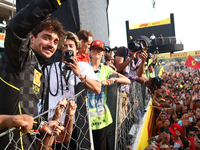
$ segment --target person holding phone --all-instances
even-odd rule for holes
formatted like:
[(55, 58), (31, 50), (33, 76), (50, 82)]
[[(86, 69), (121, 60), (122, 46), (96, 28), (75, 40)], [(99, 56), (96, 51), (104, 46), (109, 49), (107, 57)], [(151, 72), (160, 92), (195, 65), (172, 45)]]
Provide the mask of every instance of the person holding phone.
[[(100, 94), (96, 94), (92, 91), (88, 91), (88, 97), (90, 114), (91, 126), (93, 135), (94, 147), (95, 150), (105, 150), (108, 148), (106, 134), (106, 127), (112, 123), (112, 117), (109, 109), (107, 105), (107, 86), (109, 86), (117, 82), (125, 84), (129, 84), (131, 83), (129, 79), (123, 75), (118, 73), (108, 66), (101, 64), (101, 59), (105, 54), (105, 43), (99, 40), (96, 40), (91, 43), (90, 52), (91, 58), (92, 58), (90, 63), (88, 63), (92, 66), (93, 70), (101, 83), (101, 92)], [(108, 78), (108, 76), (113, 74), (117, 74), (120, 76), (117, 78), (114, 77)]]
[[(48, 90), (49, 88), (48, 97), (49, 95), (48, 104), (48, 109), (50, 109), (56, 106), (58, 102), (64, 98), (68, 99), (69, 98), (75, 95), (75, 87), (78, 83), (82, 82), (88, 89), (97, 94), (99, 94), (101, 90), (101, 85), (92, 68), (88, 63), (84, 62), (78, 62), (76, 56), (80, 48), (80, 42), (77, 36), (73, 33), (68, 31), (65, 34), (58, 47), (61, 53), (62, 57), (62, 61), (56, 63), (46, 68), (46, 80), (48, 80)], [(54, 114), (51, 110), (48, 114), (48, 120), (51, 120)], [(75, 142), (71, 141), (70, 140), (70, 144), (73, 143), (75, 144), (69, 147), (72, 149), (76, 149), (76, 145)], [(65, 117), (65, 113), (64, 112), (60, 119), (60, 121), (64, 121)], [(77, 139), (76, 138), (73, 131), (72, 135), (73, 139)], [(72, 120), (75, 120), (75, 116), (74, 119)]]
[[(88, 89), (97, 94), (99, 94), (101, 90), (100, 82), (94, 73), (91, 66), (85, 62), (78, 62), (76, 58), (76, 55), (80, 48), (80, 41), (79, 41), (77, 36), (73, 33), (69, 31), (65, 33), (64, 37), (61, 41), (59, 48), (62, 55), (62, 61), (60, 62), (56, 62), (55, 65), (49, 66), (47, 67), (46, 72), (47, 74), (46, 79), (51, 82), (49, 82), (49, 109), (55, 107), (59, 101), (63, 99), (64, 98), (69, 98), (75, 95), (74, 87), (75, 83), (75, 76), (76, 78), (76, 85), (80, 82), (82, 82)], [(54, 113), (53, 112), (49, 112), (48, 117), (48, 121), (52, 118)], [(55, 79), (58, 77), (57, 81)], [(56, 93), (57, 89), (58, 91), (56, 95)], [(61, 119), (62, 118), (64, 119), (62, 115)], [(57, 88), (57, 84), (59, 85)]]

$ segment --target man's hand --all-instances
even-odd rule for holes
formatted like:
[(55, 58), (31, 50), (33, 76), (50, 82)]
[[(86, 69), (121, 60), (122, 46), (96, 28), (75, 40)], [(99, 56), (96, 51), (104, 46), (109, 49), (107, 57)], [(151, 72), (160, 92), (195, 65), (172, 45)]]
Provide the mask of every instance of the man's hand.
[(148, 78), (150, 79), (146, 81), (145, 86), (148, 87), (151, 85), (151, 79), (153, 78)]
[(183, 119), (182, 122), (182, 126), (184, 127), (188, 127), (190, 122), (188, 119)]
[(160, 150), (172, 150), (170, 149), (174, 146), (169, 146), (166, 144), (164, 144), (160, 146)]
[(115, 78), (111, 78), (106, 80), (101, 81), (101, 84), (105, 86), (109, 86), (113, 84), (115, 84), (113, 83), (117, 80)]
[(77, 61), (76, 57), (70, 57), (70, 58), (73, 62), (74, 63), (69, 63), (65, 61), (65, 62), (68, 68), (69, 66), (73, 72), (77, 77), (81, 72), (78, 61)]
[(149, 55), (145, 52), (141, 52), (143, 53), (139, 54), (139, 56), (143, 63), (144, 62), (145, 62), (148, 56)]
[(57, 107), (54, 115), (52, 119), (53, 120), (59, 120), (61, 117), (64, 111), (64, 107), (65, 109), (67, 105), (68, 104), (66, 100), (66, 98), (62, 99), (64, 100), (59, 101), (57, 105), (59, 107)]
[(167, 136), (167, 133), (166, 132), (162, 132), (158, 137), (158, 141), (162, 140), (163, 139)]
[(76, 101), (71, 100), (70, 101), (66, 107), (67, 109), (66, 111), (66, 115), (69, 115), (71, 119), (72, 119), (76, 111), (77, 106), (75, 102)]
[(26, 134), (32, 129), (33, 125), (33, 117), (30, 116), (26, 114), (22, 114), (24, 115), (6, 115), (7, 118), (4, 123), (6, 125), (4, 126), (8, 128), (17, 127), (22, 127), (21, 131), (25, 133)]
[(58, 135), (62, 132), (64, 132), (64, 127), (63, 126), (59, 126), (60, 122), (56, 121), (48, 121), (50, 122), (45, 122), (40, 129), (40, 130), (43, 134), (50, 135), (54, 135), (52, 136)]
[(136, 59), (137, 52), (134, 52), (130, 51), (130, 58), (132, 61), (135, 57)]

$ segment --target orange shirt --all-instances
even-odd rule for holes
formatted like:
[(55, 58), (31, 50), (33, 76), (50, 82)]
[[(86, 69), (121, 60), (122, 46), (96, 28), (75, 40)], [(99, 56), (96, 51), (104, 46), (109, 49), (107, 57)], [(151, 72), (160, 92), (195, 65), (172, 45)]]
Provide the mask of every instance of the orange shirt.
[(79, 52), (78, 55), (76, 57), (78, 61), (79, 62), (83, 61), (84, 62), (88, 62), (89, 63), (90, 62), (90, 58), (88, 53), (84, 53), (86, 54), (82, 53), (80, 54)]

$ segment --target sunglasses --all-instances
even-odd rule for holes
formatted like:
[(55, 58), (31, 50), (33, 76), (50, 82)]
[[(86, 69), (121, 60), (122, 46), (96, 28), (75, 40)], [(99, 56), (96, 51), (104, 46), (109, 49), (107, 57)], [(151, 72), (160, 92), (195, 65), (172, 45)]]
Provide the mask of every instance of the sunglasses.
[(96, 52), (106, 51), (102, 49), (103, 48), (97, 47), (92, 47), (90, 51), (98, 51)]

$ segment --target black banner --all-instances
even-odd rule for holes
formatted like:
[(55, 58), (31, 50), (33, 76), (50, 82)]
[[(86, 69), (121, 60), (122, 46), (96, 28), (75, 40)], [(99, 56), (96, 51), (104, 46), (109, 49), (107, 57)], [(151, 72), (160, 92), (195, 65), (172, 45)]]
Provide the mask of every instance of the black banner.
[[(76, 33), (80, 30), (80, 22), (79, 17), (78, 4), (77, 0), (68, 0), (62, 4), (51, 16), (58, 19), (63, 25), (66, 31), (67, 30)], [(16, 3), (17, 12), (30, 3), (33, 0), (17, 0)]]

